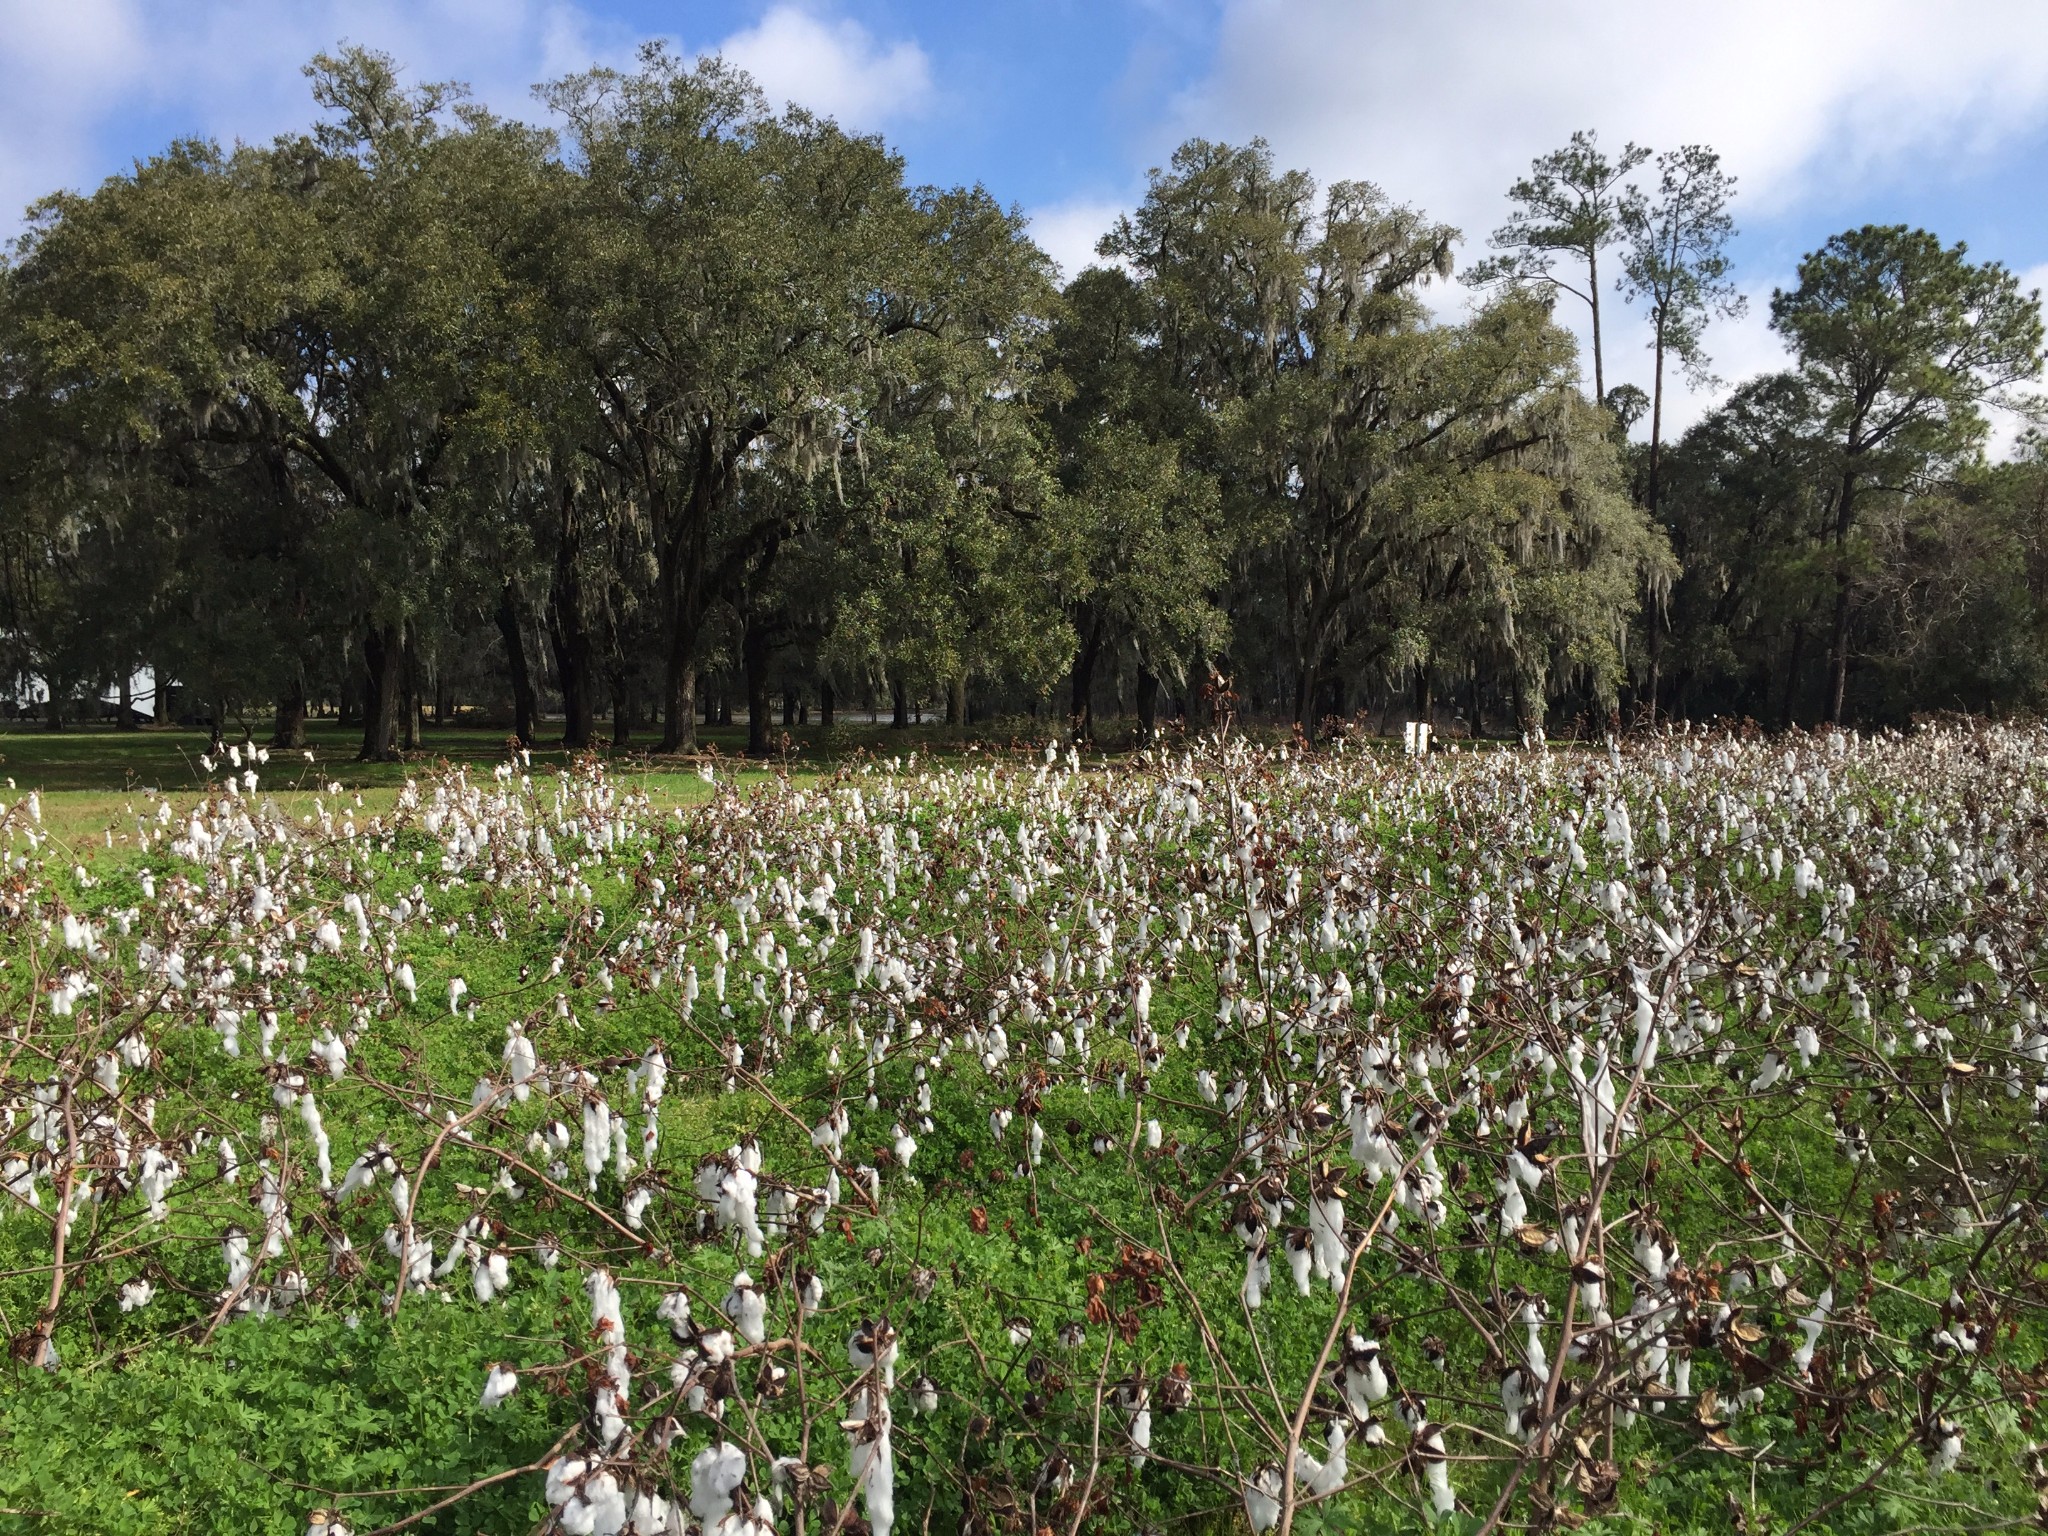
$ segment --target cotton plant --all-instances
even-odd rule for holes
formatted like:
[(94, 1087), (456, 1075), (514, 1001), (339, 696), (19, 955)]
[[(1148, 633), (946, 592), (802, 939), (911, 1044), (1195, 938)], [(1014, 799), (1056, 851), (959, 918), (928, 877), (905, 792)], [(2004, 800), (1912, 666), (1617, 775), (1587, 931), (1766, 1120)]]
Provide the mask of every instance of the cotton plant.
[[(1986, 1130), (2030, 1150), (2048, 1087), (2027, 909), (2040, 874), (2041, 733), (2018, 725), (1831, 744), (1674, 733), (1580, 753), (1304, 753), (1229, 740), (1096, 770), (1071, 757), (858, 767), (835, 781), (671, 811), (593, 767), (417, 778), (387, 814), (331, 788), (303, 822), (239, 791), (137, 817), (144, 877), (108, 908), (68, 864), (25, 877), (21, 952), (39, 954), (34, 1043), (0, 1101), (0, 1229), (65, 1260), (58, 1308), (25, 1359), (88, 1358), (98, 1328), (266, 1328), (283, 1312), (474, 1315), (498, 1360), (459, 1381), (463, 1412), (548, 1418), (565, 1438), (538, 1482), (559, 1530), (767, 1532), (855, 1506), (874, 1531), (921, 1518), (951, 1467), (927, 1455), (981, 1413), (997, 1443), (1031, 1443), (1001, 1494), (1065, 1526), (1081, 1506), (1184, 1476), (1264, 1530), (1377, 1489), (1431, 1519), (1491, 1507), (1515, 1458), (1550, 1458), (1550, 1489), (1588, 1500), (1631, 1465), (1682, 1431), (1742, 1453), (1818, 1393), (1853, 1402), (1855, 1431), (1922, 1448), (1886, 1477), (1949, 1477), (2009, 1448), (1981, 1403), (2024, 1361), (2001, 1288), (1970, 1268), (2014, 1263), (2031, 1210), (1993, 1165), (1951, 1166)], [(1021, 1286), (934, 1248), (950, 1221), (999, 1254), (1078, 1195), (1144, 1218)], [(1773, 1160), (1780, 1124), (1874, 1200), (1815, 1211)], [(564, 1286), (583, 1295), (556, 1360), (530, 1324)], [(1242, 1390), (1271, 1391), (1276, 1443), (1197, 1432), (1249, 1424)], [(935, 1337), (912, 1309), (965, 1299), (971, 1315)], [(1972, 1387), (1922, 1414), (1913, 1376)], [(1329, 1339), (1319, 1371), (1277, 1340)]]

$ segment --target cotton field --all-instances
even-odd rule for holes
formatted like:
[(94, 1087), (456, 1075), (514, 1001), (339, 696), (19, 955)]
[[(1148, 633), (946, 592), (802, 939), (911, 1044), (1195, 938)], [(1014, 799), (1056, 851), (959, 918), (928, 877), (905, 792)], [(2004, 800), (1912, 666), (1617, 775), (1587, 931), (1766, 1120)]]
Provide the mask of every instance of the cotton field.
[[(603, 769), (418, 777), (387, 808), (340, 789), (280, 810), (254, 767), (224, 764), (204, 794), (136, 795), (95, 844), (61, 845), (28, 795), (5, 809), (0, 1305), (13, 1350), (0, 1425), (121, 1429), (123, 1401), (155, 1403), (259, 1470), (245, 1497), (149, 1492), (185, 1529), (462, 1530), (667, 1533), (1473, 1530), (1596, 1521), (1663, 1530), (1987, 1529), (2036, 1517), (2035, 1396), (2045, 1383), (2043, 859), (2048, 850), (2048, 730), (1953, 726), (1888, 737), (1665, 734), (1583, 751), (1265, 747), (1215, 738), (1112, 763), (1063, 744), (846, 766), (818, 783), (787, 783), (676, 807)], [(83, 1530), (149, 1525), (111, 1448), (107, 1465), (0, 1470), (0, 1521), (38, 1507)], [(235, 1386), (193, 1408), (203, 1371)]]

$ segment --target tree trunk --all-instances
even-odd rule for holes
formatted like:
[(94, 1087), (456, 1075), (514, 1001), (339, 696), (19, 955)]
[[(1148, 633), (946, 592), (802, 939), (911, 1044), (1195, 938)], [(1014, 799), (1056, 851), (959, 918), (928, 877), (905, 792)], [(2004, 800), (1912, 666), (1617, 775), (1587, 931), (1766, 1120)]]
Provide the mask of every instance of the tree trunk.
[(613, 722), (611, 736), (611, 745), (615, 750), (627, 747), (631, 742), (633, 704), (630, 669), (622, 666), (614, 672), (612, 683)]
[(1088, 625), (1085, 638), (1073, 664), (1070, 683), (1070, 729), (1079, 740), (1093, 742), (1093, 727), (1092, 696), (1095, 670), (1102, 642), (1102, 626), (1098, 619)]
[(1545, 682), (1541, 675), (1530, 675), (1519, 665), (1513, 669), (1513, 700), (1518, 730), (1527, 736), (1532, 745), (1542, 744), (1546, 728), (1544, 702)]
[(164, 669), (158, 664), (152, 668), (153, 703), (155, 724), (166, 727), (172, 723), (171, 700), (171, 684)]
[(902, 676), (892, 676), (890, 681), (892, 697), (893, 715), (891, 728), (899, 730), (907, 728), (909, 724), (909, 707), (907, 689)]
[(1652, 521), (1656, 520), (1659, 503), (1659, 485), (1661, 462), (1661, 414), (1665, 327), (1661, 312), (1655, 326), (1653, 345), (1653, 374), (1652, 417), (1647, 470), (1646, 504)]
[[(1827, 725), (1843, 724), (1847, 677), (1852, 586), (1850, 574), (1845, 565), (1838, 571), (1836, 599), (1830, 634), (1828, 691), (1825, 718)], [(1842, 558), (1841, 541), (1838, 541), (1838, 558)]]
[(404, 676), (403, 689), (404, 711), (400, 729), (400, 745), (406, 751), (417, 751), (420, 746), (420, 720), (422, 708), (416, 626), (408, 625), (404, 631)]
[(1416, 720), (1433, 724), (1433, 679), (1432, 670), (1426, 663), (1418, 665), (1415, 671), (1413, 702)]
[(118, 686), (118, 705), (117, 730), (131, 731), (137, 728), (133, 717), (132, 666), (123, 666)]
[(532, 747), (536, 709), (535, 693), (523, 640), (523, 633), (515, 587), (508, 581), (502, 592), (495, 619), (505, 648), (514, 706), (514, 734), (522, 747)]
[(563, 747), (570, 750), (586, 749), (593, 743), (596, 700), (594, 648), (585, 610), (580, 562), (581, 526), (574, 498), (565, 494), (561, 507), (559, 533), (551, 582), (548, 618), (550, 635), (564, 707)]
[(1591, 312), (1591, 336), (1595, 376), (1596, 404), (1605, 405), (1604, 373), (1597, 259), (1597, 244), (1588, 248), (1589, 284), (1588, 293)]
[(1149, 747), (1156, 739), (1159, 695), (1159, 680), (1150, 669), (1140, 665), (1136, 682), (1136, 706), (1138, 718), (1138, 740)]
[(385, 761), (397, 757), (399, 716), (404, 690), (404, 640), (402, 624), (389, 624), (380, 629), (371, 629), (364, 638), (364, 728), (359, 761)]
[(785, 729), (793, 728), (798, 722), (798, 692), (792, 687), (785, 687), (783, 695), (783, 725)]
[(1794, 626), (1787, 667), (1785, 689), (1780, 719), (1781, 729), (1790, 729), (1795, 722), (1797, 698), (1806, 631), (1806, 624), (1802, 621)]
[(572, 750), (588, 748), (593, 739), (595, 714), (594, 681), (591, 664), (589, 640), (573, 610), (567, 613), (559, 603), (551, 616), (550, 639), (555, 655), (564, 711), (562, 747)]
[(835, 725), (836, 698), (833, 686), (828, 679), (819, 684), (819, 719), (821, 727), (828, 730)]
[(967, 726), (967, 679), (964, 673), (955, 675), (950, 681), (947, 702), (947, 724), (963, 729)]
[(274, 726), (270, 746), (280, 749), (303, 749), (306, 741), (307, 700), (303, 680), (295, 680), (280, 695), (275, 704)]
[(769, 733), (771, 703), (769, 678), (772, 648), (766, 628), (749, 624), (744, 627), (741, 646), (748, 705), (748, 725), (747, 754), (754, 757), (763, 758), (770, 754)]

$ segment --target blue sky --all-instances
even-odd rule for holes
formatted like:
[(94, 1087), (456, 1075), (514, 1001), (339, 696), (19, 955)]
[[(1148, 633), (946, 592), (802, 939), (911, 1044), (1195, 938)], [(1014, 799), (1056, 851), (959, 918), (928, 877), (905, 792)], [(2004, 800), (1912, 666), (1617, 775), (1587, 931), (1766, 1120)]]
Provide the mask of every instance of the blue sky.
[[(182, 133), (261, 139), (306, 121), (312, 109), (296, 66), (342, 38), (388, 50), (418, 78), (462, 78), (496, 110), (535, 116), (530, 84), (596, 62), (626, 63), (640, 39), (661, 35), (689, 52), (723, 51), (752, 70), (768, 92), (887, 135), (922, 181), (979, 181), (1032, 214), (1039, 239), (1071, 271), (1184, 136), (1268, 137), (1283, 160), (1327, 178), (1364, 177), (1466, 230), (1468, 261), (1504, 212), (1502, 190), (1530, 159), (1582, 127), (1664, 148), (1691, 141), (1715, 144), (1741, 182), (1737, 277), (1751, 296), (1750, 314), (1709, 333), (1717, 373), (1738, 380), (1780, 360), (1764, 319), (1769, 294), (1828, 233), (1868, 221), (1919, 223), (2048, 285), (2048, 4), (2040, 0), (1726, 0), (1706, 8), (1605, 0), (1441, 0), (1437, 5), (1356, 0), (722, 0), (0, 0), (0, 230), (15, 231), (25, 202), (56, 186), (87, 187)], [(1625, 311), (1608, 348), (1610, 378), (1647, 372)], [(1710, 387), (1675, 402), (1681, 426), (1722, 391)], [(1466, 301), (1455, 286), (1438, 295), (1447, 312)]]

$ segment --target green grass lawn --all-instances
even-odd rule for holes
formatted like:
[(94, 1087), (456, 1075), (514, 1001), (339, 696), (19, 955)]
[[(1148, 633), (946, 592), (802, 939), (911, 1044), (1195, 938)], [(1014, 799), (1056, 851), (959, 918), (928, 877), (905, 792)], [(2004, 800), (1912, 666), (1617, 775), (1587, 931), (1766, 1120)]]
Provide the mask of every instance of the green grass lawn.
[[(126, 732), (102, 725), (71, 726), (61, 731), (13, 722), (0, 727), (0, 798), (38, 792), (47, 826), (61, 842), (97, 837), (132, 814), (134, 796), (147, 791), (179, 795), (197, 790), (210, 779), (200, 763), (212, 744), (206, 731), (154, 727)], [(626, 750), (595, 749), (614, 777), (631, 783), (665, 805), (698, 804), (713, 792), (698, 770), (709, 763), (717, 776), (751, 788), (784, 777), (806, 783), (846, 762), (918, 752), (928, 757), (953, 758), (963, 754), (963, 733), (932, 724), (900, 730), (863, 723), (833, 727), (805, 726), (774, 732), (778, 755), (766, 760), (747, 759), (745, 726), (699, 729), (699, 751), (687, 760), (654, 752), (654, 737)], [(488, 728), (450, 726), (426, 728), (421, 748), (394, 762), (358, 762), (359, 730), (317, 721), (309, 726), (307, 750), (275, 750), (259, 769), (259, 792), (291, 810), (333, 782), (362, 795), (367, 809), (384, 812), (406, 780), (449, 766), (487, 774), (506, 759), (508, 737)], [(550, 733), (530, 751), (531, 772), (546, 773), (566, 769), (574, 756)]]

